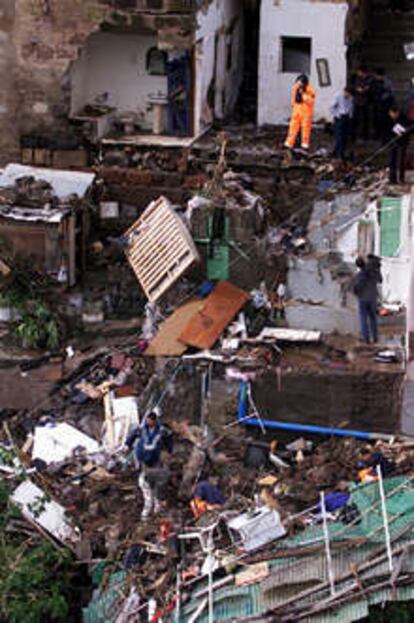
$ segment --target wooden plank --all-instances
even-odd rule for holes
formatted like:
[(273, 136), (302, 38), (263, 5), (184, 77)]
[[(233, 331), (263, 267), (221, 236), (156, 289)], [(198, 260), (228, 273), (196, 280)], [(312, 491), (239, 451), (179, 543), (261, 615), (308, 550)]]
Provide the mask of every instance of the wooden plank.
[[(172, 249), (168, 250), (162, 248), (157, 252), (162, 254), (164, 262), (167, 261), (170, 267), (174, 267), (174, 263), (182, 261), (188, 252), (184, 244), (176, 249)], [(144, 280), (148, 280), (152, 281), (157, 279), (161, 275), (165, 272), (164, 266), (159, 262), (154, 262), (150, 265), (146, 266), (144, 271), (142, 273), (142, 277)]]
[(168, 242), (169, 237), (172, 235), (180, 235), (182, 238), (182, 232), (169, 221), (165, 219), (159, 223), (152, 225), (153, 229), (145, 231), (140, 238), (140, 247), (133, 247), (130, 252), (136, 260), (140, 260), (144, 255), (148, 253), (151, 247), (156, 243), (161, 241)]
[(201, 349), (207, 349), (211, 348), (220, 336), (223, 331), (249, 299), (249, 295), (247, 293), (228, 282), (220, 281), (214, 290), (207, 298), (203, 307), (187, 325), (179, 337), (184, 343)]
[(188, 248), (185, 242), (179, 234), (173, 233), (168, 240), (154, 240), (154, 243), (137, 259), (134, 255), (133, 260), (134, 264), (138, 264), (143, 266), (153, 264), (159, 264), (158, 252), (163, 252), (167, 249), (174, 253), (176, 244), (180, 244), (183, 248)]
[(161, 324), (156, 335), (151, 341), (144, 355), (155, 356), (181, 356), (187, 349), (187, 345), (180, 341), (179, 337), (181, 333), (190, 320), (201, 310), (204, 305), (205, 301), (197, 299), (186, 303), (175, 310), (171, 316)]

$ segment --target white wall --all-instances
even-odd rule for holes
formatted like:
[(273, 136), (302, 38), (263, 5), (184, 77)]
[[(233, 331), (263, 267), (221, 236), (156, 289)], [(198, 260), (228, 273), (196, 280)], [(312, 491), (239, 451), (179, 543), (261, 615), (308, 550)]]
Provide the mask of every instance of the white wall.
[(167, 76), (150, 76), (146, 70), (146, 54), (149, 48), (157, 45), (157, 37), (149, 35), (138, 35), (103, 33), (99, 32), (90, 36), (82, 50), (80, 57), (73, 65), (71, 71), (71, 113), (76, 114), (86, 103), (93, 103), (94, 98), (105, 92), (109, 93), (107, 104), (114, 107), (120, 112), (128, 112), (132, 111), (138, 114), (144, 129), (150, 129), (152, 125), (152, 111), (148, 111), (148, 99), (151, 94), (167, 94)]
[[(287, 122), (290, 116), (291, 108), (290, 104), (291, 92), (297, 73), (282, 73), (282, 55), (281, 38), (285, 36), (310, 37), (312, 41), (310, 81), (317, 90), (315, 110), (315, 119), (329, 118), (329, 108), (335, 93), (345, 86), (346, 78), (346, 69), (345, 22), (347, 11), (347, 2), (321, 2), (317, 0), (262, 0), (261, 11), (259, 71), (258, 120), (259, 125), (266, 123), (274, 124)], [(332, 87), (319, 87), (315, 60), (319, 58), (328, 58)]]
[[(205, 11), (200, 10), (197, 15), (198, 26), (195, 37), (196, 41), (196, 54), (195, 113), (195, 126), (194, 133), (197, 134), (212, 122), (214, 117), (221, 118), (231, 109), (235, 102), (243, 76), (243, 33), (242, 4), (241, 0), (214, 0)], [(235, 17), (238, 18), (234, 28), (232, 41), (233, 53), (232, 67), (227, 71), (226, 66), (226, 32)], [(214, 111), (209, 108), (207, 101), (207, 96), (211, 81), (215, 81), (215, 91)], [(215, 53), (217, 57), (216, 75), (214, 76)], [(216, 34), (217, 36), (217, 52), (215, 52), (216, 44)]]
[[(406, 306), (408, 302), (409, 295), (411, 251), (410, 231), (411, 195), (406, 195), (402, 197), (401, 218), (401, 245), (398, 257), (382, 257), (382, 271), (383, 283), (381, 287), (382, 300), (387, 303), (401, 303)], [(343, 255), (344, 260), (352, 265), (358, 255), (358, 220), (338, 235), (337, 248)], [(371, 202), (362, 218), (375, 222), (375, 254), (380, 257), (381, 232), (377, 217), (377, 202)]]

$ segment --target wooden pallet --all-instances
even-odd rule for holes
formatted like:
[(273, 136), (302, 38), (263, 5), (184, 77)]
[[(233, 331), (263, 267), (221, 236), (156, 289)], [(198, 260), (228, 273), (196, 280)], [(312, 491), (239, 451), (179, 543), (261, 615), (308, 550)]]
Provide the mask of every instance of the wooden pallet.
[(126, 253), (128, 260), (149, 301), (155, 303), (169, 288), (199, 257), (197, 250), (190, 234), (182, 221), (173, 209), (169, 201), (164, 197), (160, 197), (149, 205), (139, 219), (124, 233), (128, 243)]

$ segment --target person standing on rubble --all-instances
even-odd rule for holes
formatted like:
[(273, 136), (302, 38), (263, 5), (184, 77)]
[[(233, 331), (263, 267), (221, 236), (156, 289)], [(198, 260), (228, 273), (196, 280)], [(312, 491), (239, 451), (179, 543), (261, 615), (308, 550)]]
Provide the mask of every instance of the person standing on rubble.
[(356, 259), (356, 265), (359, 270), (353, 279), (353, 291), (358, 300), (359, 313), (361, 333), (363, 340), (369, 345), (371, 336), (374, 344), (378, 341), (377, 318), (378, 294), (378, 284), (382, 284), (381, 266), (380, 259), (374, 255), (369, 254), (366, 262), (361, 256)]
[(334, 157), (339, 160), (345, 160), (345, 151), (351, 131), (354, 108), (353, 96), (351, 91), (351, 87), (346, 86), (343, 91), (337, 94), (334, 99), (331, 108), (331, 112), (333, 119), (333, 126), (335, 138)]
[(389, 111), (390, 124), (391, 128), (389, 132), (388, 140), (393, 142), (390, 149), (389, 170), (389, 184), (405, 184), (406, 155), (411, 134), (411, 127), (413, 123), (397, 106), (392, 106)]
[(307, 154), (310, 146), (310, 141), (314, 109), (314, 104), (316, 96), (316, 91), (313, 86), (309, 83), (309, 79), (306, 75), (302, 74), (297, 79), (292, 90), (292, 115), (286, 140), (284, 146), (289, 149), (294, 149), (299, 132), (301, 132), (301, 152)]
[(170, 472), (162, 467), (161, 460), (161, 452), (164, 447), (171, 454), (173, 449), (172, 434), (168, 429), (161, 425), (155, 412), (150, 412), (145, 418), (143, 426), (132, 431), (126, 441), (126, 446), (131, 449), (135, 442), (134, 460), (136, 468), (139, 473), (138, 484), (143, 496), (144, 501), (144, 505), (141, 516), (141, 520), (147, 520), (151, 513), (159, 514), (160, 508), (160, 493), (162, 488), (167, 484)]
[(352, 86), (354, 93), (354, 112), (353, 135), (355, 141), (359, 136), (365, 141), (369, 139), (370, 129), (370, 114), (371, 92), (372, 79), (365, 65), (361, 65), (357, 68), (356, 73), (353, 77), (351, 86)]
[(380, 141), (384, 144), (387, 140), (388, 112), (395, 103), (393, 84), (390, 79), (386, 76), (384, 68), (380, 67), (375, 69), (371, 83), (371, 96), (373, 108), (374, 138)]

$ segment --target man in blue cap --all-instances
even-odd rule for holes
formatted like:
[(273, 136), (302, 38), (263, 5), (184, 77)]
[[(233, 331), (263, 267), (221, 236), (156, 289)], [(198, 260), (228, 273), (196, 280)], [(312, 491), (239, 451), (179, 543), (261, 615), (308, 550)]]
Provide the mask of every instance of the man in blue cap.
[(130, 449), (135, 442), (134, 461), (139, 475), (138, 484), (143, 496), (144, 502), (144, 507), (141, 516), (142, 520), (147, 520), (151, 513), (159, 513), (160, 509), (160, 504), (159, 495), (162, 488), (167, 484), (169, 475), (168, 470), (162, 468), (161, 461), (161, 452), (164, 447), (170, 454), (173, 449), (172, 436), (171, 432), (161, 425), (156, 412), (152, 411), (147, 415), (141, 428), (136, 429), (127, 437), (126, 444)]

